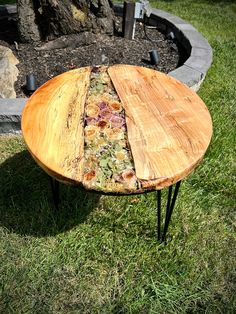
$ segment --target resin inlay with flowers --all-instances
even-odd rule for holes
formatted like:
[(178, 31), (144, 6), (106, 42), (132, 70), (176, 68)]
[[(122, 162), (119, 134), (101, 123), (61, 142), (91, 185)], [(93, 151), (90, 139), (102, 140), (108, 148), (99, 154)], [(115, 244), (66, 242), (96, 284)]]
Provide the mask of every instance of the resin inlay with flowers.
[(87, 188), (110, 192), (122, 192), (136, 190), (140, 187), (134, 171), (134, 166), (131, 153), (128, 144), (125, 117), (125, 113), (118, 96), (113, 86), (110, 78), (107, 72), (107, 66), (100, 67), (93, 67), (91, 74), (91, 80), (86, 102), (85, 107), (85, 149), (84, 154), (85, 158), (84, 165), (84, 176), (83, 183)]

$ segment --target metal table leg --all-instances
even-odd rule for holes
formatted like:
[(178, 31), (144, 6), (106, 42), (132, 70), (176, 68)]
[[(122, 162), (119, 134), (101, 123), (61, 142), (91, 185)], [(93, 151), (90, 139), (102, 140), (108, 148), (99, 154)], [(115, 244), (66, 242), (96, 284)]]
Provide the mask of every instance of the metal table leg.
[[(166, 236), (171, 218), (171, 217), (175, 204), (179, 190), (181, 182), (182, 181), (180, 181), (176, 183), (174, 191), (173, 196), (172, 195), (173, 185), (169, 187), (167, 203), (166, 209), (164, 226), (162, 232), (161, 213), (161, 190), (157, 190), (157, 237), (158, 241), (163, 242), (166, 240)], [(59, 196), (59, 181), (58, 181), (54, 178), (50, 176), (50, 180), (53, 198), (54, 206), (58, 211), (60, 199)]]
[(161, 190), (158, 190), (157, 193), (157, 238), (159, 242), (161, 238)]
[(181, 182), (182, 181), (180, 181), (176, 183), (174, 192), (172, 197), (172, 192), (173, 186), (170, 186), (168, 192), (168, 196), (166, 210), (165, 220), (163, 229), (163, 233), (162, 231), (161, 224), (161, 190), (158, 190), (157, 193), (157, 237), (158, 241), (164, 242), (166, 240), (166, 236), (171, 218), (171, 217), (175, 204), (179, 190)]
[(59, 195), (59, 181), (58, 181), (54, 178), (50, 176), (50, 181), (51, 187), (53, 198), (54, 205), (57, 210), (58, 210), (59, 206), (59, 200), (60, 202)]

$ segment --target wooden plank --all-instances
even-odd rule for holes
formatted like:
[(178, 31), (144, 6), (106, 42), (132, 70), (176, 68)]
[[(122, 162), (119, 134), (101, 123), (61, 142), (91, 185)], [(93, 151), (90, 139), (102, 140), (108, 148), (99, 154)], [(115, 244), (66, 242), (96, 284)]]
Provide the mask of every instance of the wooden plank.
[(124, 65), (116, 65), (109, 68), (109, 74), (120, 98), (123, 106), (126, 112), (126, 118), (128, 138), (134, 160), (136, 174), (139, 179), (144, 180), (146, 186), (152, 185), (147, 180), (160, 180), (160, 187), (167, 186), (185, 177), (189, 172), (193, 170), (202, 158), (210, 142), (212, 131), (212, 123), (210, 115), (204, 103), (196, 93), (180, 82), (162, 73), (149, 69), (140, 67)]
[(28, 101), (24, 109), (22, 117), (22, 130), (24, 138), (29, 149), (36, 161), (49, 173), (61, 180), (62, 179), (80, 182), (82, 181), (83, 171), (84, 141), (84, 123), (83, 119), (84, 111), (84, 106), (90, 81), (91, 68), (89, 67), (79, 69), (70, 71), (56, 77), (46, 83), (33, 94)]

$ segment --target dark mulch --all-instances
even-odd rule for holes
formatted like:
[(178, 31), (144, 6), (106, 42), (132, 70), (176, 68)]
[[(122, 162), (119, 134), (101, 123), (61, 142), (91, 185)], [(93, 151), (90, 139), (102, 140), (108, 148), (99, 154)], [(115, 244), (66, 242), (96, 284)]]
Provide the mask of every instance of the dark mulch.
[[(113, 37), (97, 35), (94, 42), (88, 45), (49, 50), (39, 51), (34, 49), (41, 46), (45, 43), (29, 44), (20, 44), (18, 38), (15, 18), (10, 20), (5, 19), (0, 19), (0, 45), (5, 45), (12, 49), (14, 53), (20, 62), (18, 68), (20, 73), (15, 86), (17, 97), (25, 97), (23, 86), (25, 85), (25, 76), (33, 72), (36, 76), (38, 87), (54, 76), (75, 68), (89, 65), (102, 64), (116, 64), (120, 63), (137, 65), (149, 67), (167, 73), (177, 67), (179, 60), (178, 48), (172, 40), (166, 39), (164, 35), (155, 28), (147, 28), (145, 33), (143, 24), (137, 23), (134, 40), (127, 40), (118, 35)], [(160, 60), (157, 66), (151, 65), (149, 61), (149, 50), (155, 49), (159, 52)]]

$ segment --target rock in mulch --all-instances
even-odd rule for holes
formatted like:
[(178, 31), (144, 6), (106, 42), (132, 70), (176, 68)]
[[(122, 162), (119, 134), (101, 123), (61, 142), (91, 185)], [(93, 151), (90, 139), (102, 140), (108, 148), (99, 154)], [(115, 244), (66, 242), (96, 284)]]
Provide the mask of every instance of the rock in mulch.
[(17, 80), (18, 74), (19, 72), (17, 67), (16, 66), (19, 62), (18, 60), (13, 53), (12, 50), (6, 47), (2, 46), (0, 46), (0, 98), (16, 98), (16, 93), (14, 87), (14, 85)]

